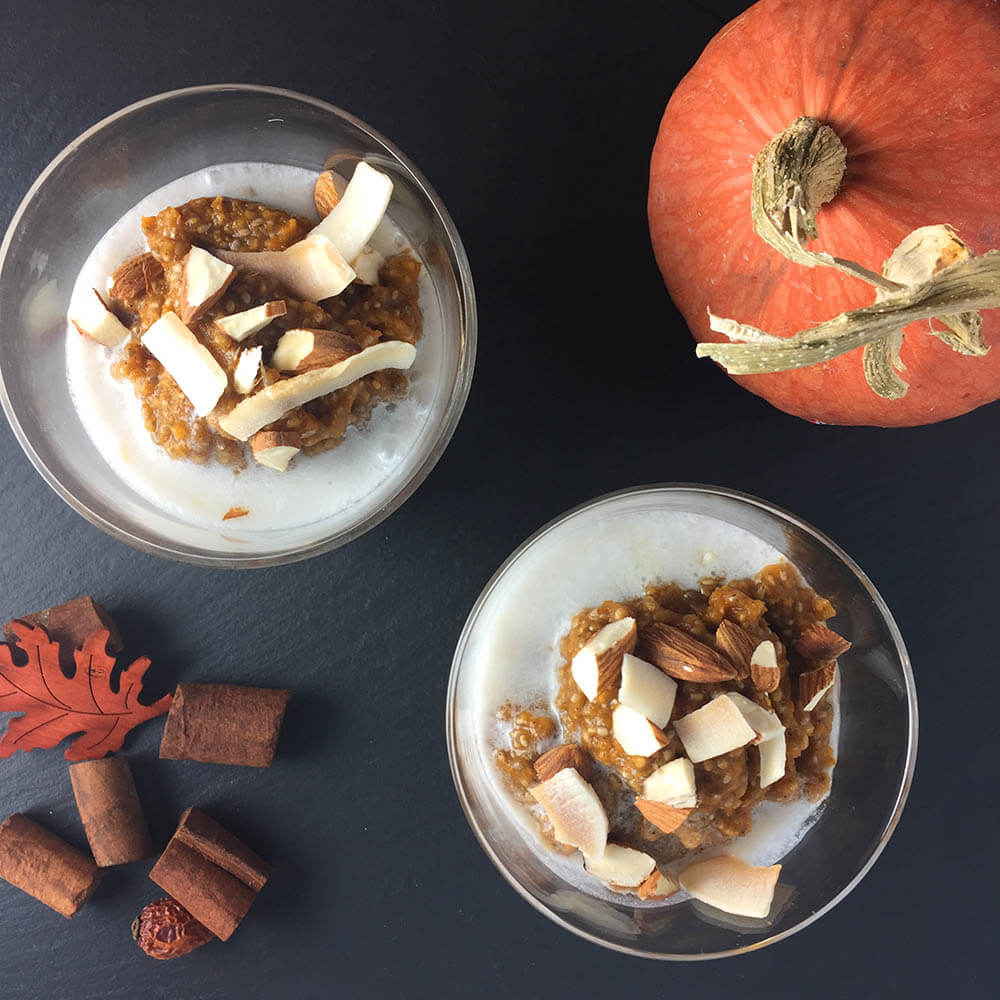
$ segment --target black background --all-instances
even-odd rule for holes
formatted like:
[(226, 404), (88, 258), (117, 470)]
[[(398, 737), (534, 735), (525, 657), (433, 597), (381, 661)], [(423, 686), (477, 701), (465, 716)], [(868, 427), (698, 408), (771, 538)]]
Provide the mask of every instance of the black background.
[[(258, 82), (300, 90), (345, 107), (394, 140), (425, 172), (451, 211), (472, 260), (481, 318), (477, 373), (464, 417), (441, 463), (406, 506), (358, 542), (305, 564), (241, 573), (190, 568), (134, 552), (85, 523), (42, 484), (5, 425), (0, 431), (0, 615), (12, 617), (88, 592), (114, 611), (131, 654), (150, 653), (155, 695), (182, 679), (288, 685), (295, 693), (275, 767), (262, 771), (157, 761), (160, 722), (139, 729), (126, 743), (157, 843), (164, 843), (184, 806), (197, 801), (275, 863), (275, 875), (235, 937), (172, 964), (148, 961), (128, 939), (129, 921), (156, 891), (143, 864), (111, 871), (93, 900), (71, 923), (0, 883), (0, 996), (5, 1000), (123, 998), (702, 996), (817, 996), (990, 996), (997, 856), (983, 825), (996, 821), (995, 709), (1000, 686), (994, 643), (998, 410), (992, 406), (943, 425), (896, 431), (809, 426), (741, 391), (710, 363), (695, 361), (690, 337), (665, 292), (649, 249), (645, 209), (648, 158), (662, 109), (672, 89), (712, 35), (744, 5), (738, 0), (493, 5), (429, 2), (172, 3), (7, 4), (0, 39), (0, 224), (6, 224), (33, 178), (67, 142), (106, 114), (158, 91), (218, 81)], [(618, 956), (577, 939), (530, 909), (492, 868), (464, 821), (448, 772), (443, 725), (446, 680), (458, 632), (481, 586), (521, 539), (570, 506), (615, 488), (671, 479), (715, 483), (759, 494), (813, 522), (861, 562), (893, 610), (911, 651), (921, 700), (921, 753), (910, 801), (887, 852), (848, 900), (803, 933), (761, 953), (692, 967)], [(60, 751), (0, 760), (0, 817), (19, 809), (85, 848)]]

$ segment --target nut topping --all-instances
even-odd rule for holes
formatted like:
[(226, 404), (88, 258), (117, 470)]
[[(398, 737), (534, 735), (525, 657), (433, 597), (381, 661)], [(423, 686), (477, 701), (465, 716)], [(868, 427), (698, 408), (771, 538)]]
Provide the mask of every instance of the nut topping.
[(831, 660), (822, 663), (814, 669), (801, 674), (798, 679), (798, 702), (803, 711), (812, 711), (819, 703), (822, 698), (833, 685), (836, 678), (836, 661)]
[(818, 622), (805, 630), (795, 643), (795, 648), (804, 658), (812, 660), (834, 660), (851, 648), (852, 643), (823, 624)]
[(574, 657), (571, 666), (572, 678), (591, 702), (599, 695), (614, 688), (618, 680), (624, 655), (634, 650), (637, 636), (635, 620), (629, 616), (607, 625), (590, 638)]
[(643, 630), (639, 635), (636, 652), (638, 656), (652, 663), (674, 678), (694, 683), (715, 683), (734, 679), (737, 675), (736, 670), (726, 658), (680, 629), (664, 623), (655, 622)]
[(588, 782), (592, 777), (592, 762), (590, 757), (578, 744), (568, 743), (551, 748), (536, 759), (533, 766), (535, 774), (540, 782), (544, 782), (565, 768), (573, 768)]
[(719, 648), (731, 662), (736, 670), (738, 679), (743, 679), (750, 675), (750, 662), (755, 646), (754, 640), (747, 631), (737, 624), (725, 618), (719, 625), (716, 632), (716, 642)]
[(756, 647), (752, 654), (750, 664), (750, 674), (754, 687), (759, 691), (767, 693), (776, 690), (780, 682), (781, 675), (777, 660), (775, 645), (771, 640), (765, 640)]
[(640, 798), (636, 798), (635, 804), (640, 813), (653, 825), (665, 833), (673, 833), (687, 818), (693, 812), (693, 808), (679, 808), (662, 803)]
[(164, 267), (152, 252), (146, 252), (124, 261), (111, 275), (109, 294), (111, 298), (128, 303), (136, 300), (149, 293), (156, 282), (164, 278)]
[(321, 218), (325, 218), (339, 203), (340, 197), (331, 171), (323, 171), (318, 175), (314, 189), (314, 202), (317, 213)]

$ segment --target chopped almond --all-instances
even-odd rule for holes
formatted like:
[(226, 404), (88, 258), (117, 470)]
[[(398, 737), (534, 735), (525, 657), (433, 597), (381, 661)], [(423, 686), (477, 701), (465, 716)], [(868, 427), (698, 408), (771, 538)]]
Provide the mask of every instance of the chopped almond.
[(623, 656), (634, 649), (637, 635), (635, 619), (626, 617), (602, 627), (577, 653), (571, 663), (571, 672), (574, 680), (589, 700), (593, 701), (601, 694), (614, 688), (620, 674)]
[(569, 743), (551, 748), (536, 759), (533, 765), (534, 772), (539, 781), (543, 782), (566, 767), (574, 768), (585, 780), (590, 781), (592, 774), (592, 762), (590, 756), (577, 744)]
[(637, 893), (640, 899), (651, 901), (665, 899), (675, 894), (680, 888), (678, 882), (669, 875), (655, 869), (638, 888)]
[(767, 693), (776, 690), (779, 685), (781, 675), (777, 660), (776, 649), (773, 641), (765, 640), (757, 645), (752, 654), (750, 665), (750, 674), (754, 685), (757, 690)]
[(625, 654), (622, 661), (621, 682), (618, 697), (620, 702), (649, 719), (653, 724), (661, 728), (668, 724), (673, 709), (677, 688), (676, 681), (652, 665), (631, 654)]
[(635, 804), (640, 813), (652, 824), (663, 832), (669, 834), (677, 830), (694, 810), (690, 808), (679, 808), (658, 802), (637, 798)]
[(664, 733), (645, 716), (623, 704), (618, 704), (612, 714), (612, 728), (614, 737), (628, 756), (649, 757), (666, 745), (667, 739)]
[(314, 202), (317, 213), (321, 218), (326, 217), (340, 201), (340, 195), (332, 172), (328, 170), (320, 173), (317, 178), (314, 188)]
[(70, 322), (75, 326), (79, 333), (106, 347), (116, 347), (129, 337), (129, 330), (107, 307), (103, 299), (96, 289), (92, 289), (87, 293), (83, 294), (70, 313)]
[(293, 329), (284, 333), (278, 342), (271, 357), (270, 366), (284, 372), (302, 372), (319, 368), (329, 367), (361, 352), (361, 346), (351, 337), (337, 331), (314, 329)]
[(214, 321), (216, 326), (235, 341), (241, 342), (256, 333), (260, 332), (276, 318), (286, 314), (287, 308), (285, 300), (276, 300), (231, 315), (218, 318)]
[(663, 803), (681, 809), (696, 807), (697, 801), (695, 772), (690, 760), (683, 757), (673, 759), (655, 770), (644, 780), (643, 797), (648, 800)]
[(252, 452), (255, 460), (260, 464), (278, 471), (286, 471), (291, 461), (299, 452), (302, 446), (302, 438), (299, 433), (286, 431), (261, 431), (254, 435), (251, 442)]
[(252, 390), (260, 372), (263, 347), (258, 346), (257, 347), (245, 350), (241, 352), (236, 366), (233, 373), (233, 385), (235, 390), (242, 395), (248, 395)]
[(192, 247), (184, 259), (180, 295), (180, 318), (187, 325), (198, 319), (220, 299), (236, 276), (236, 271), (234, 267), (200, 247)]
[(802, 633), (795, 643), (796, 649), (804, 658), (823, 661), (836, 659), (851, 648), (853, 643), (821, 623), (815, 623)]
[(800, 674), (798, 680), (798, 701), (804, 711), (812, 711), (819, 703), (822, 698), (832, 687), (836, 678), (836, 661), (831, 660), (820, 664), (817, 668)]

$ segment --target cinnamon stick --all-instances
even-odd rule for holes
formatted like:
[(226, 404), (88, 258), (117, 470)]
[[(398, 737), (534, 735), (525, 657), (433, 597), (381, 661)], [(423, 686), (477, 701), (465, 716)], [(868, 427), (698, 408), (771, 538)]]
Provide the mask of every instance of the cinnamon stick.
[(152, 843), (126, 756), (115, 756), (70, 765), (69, 772), (76, 802), (95, 861), (101, 868), (123, 864), (149, 857), (153, 852)]
[(205, 927), (222, 940), (228, 940), (247, 913), (257, 893), (266, 884), (270, 867), (237, 838), (200, 810), (190, 807), (181, 817), (177, 830), (150, 874), (152, 880), (192, 914)]
[(268, 767), (272, 764), (286, 707), (291, 695), (288, 690), (256, 688), (230, 685), (182, 684), (177, 687), (164, 730), (160, 751), (161, 758), (258, 767)]
[(0, 877), (32, 896), (67, 918), (72, 918), (95, 891), (102, 873), (95, 863), (59, 838), (23, 815), (14, 813), (0, 825)]

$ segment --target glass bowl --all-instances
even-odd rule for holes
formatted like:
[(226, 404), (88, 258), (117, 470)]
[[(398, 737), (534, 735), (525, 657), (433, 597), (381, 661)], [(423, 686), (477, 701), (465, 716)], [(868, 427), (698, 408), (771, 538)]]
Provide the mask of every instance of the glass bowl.
[[(379, 523), (410, 496), (439, 459), (456, 426), (468, 395), (474, 364), (477, 325), (473, 283), (464, 248), (446, 209), (422, 175), (399, 150), (360, 120), (320, 100), (288, 91), (248, 85), (215, 85), (180, 90), (151, 97), (113, 114), (70, 143), (42, 172), (15, 213), (0, 250), (0, 398), (18, 440), (47, 483), (78, 512), (111, 535), (148, 552), (190, 562), (225, 567), (272, 565), (309, 557), (343, 544)], [(392, 176), (394, 191), (388, 215), (420, 256), (426, 277), (421, 295), (426, 331), (411, 376), (424, 382), (420, 427), (356, 493), (311, 522), (256, 529), (236, 519), (204, 523), (159, 504), (112, 469), (81, 423), (66, 377), (68, 303), (81, 266), (110, 227), (142, 199), (169, 182), (218, 164), (247, 162), (293, 166), (315, 171), (332, 168), (348, 176), (361, 158)]]
[[(916, 754), (917, 708), (912, 673), (903, 641), (888, 609), (868, 578), (837, 545), (796, 517), (754, 497), (700, 484), (643, 487), (610, 494), (571, 510), (534, 534), (507, 559), (477, 599), (459, 640), (451, 672), (446, 713), (446, 729), (452, 773), (464, 811), (484, 850), (508, 882), (533, 906), (561, 926), (593, 942), (621, 952), (662, 959), (689, 960), (735, 955), (781, 940), (816, 920), (848, 895), (882, 852), (899, 818), (911, 783)], [(499, 732), (495, 714), (501, 703), (540, 688), (531, 673), (550, 679), (560, 661), (557, 641), (580, 608), (640, 593), (647, 582), (717, 574), (733, 577), (750, 574), (779, 556), (793, 564), (816, 591), (831, 598), (838, 611), (832, 627), (853, 640), (853, 648), (840, 659), (839, 729), (832, 789), (799, 842), (780, 858), (783, 866), (771, 913), (765, 921), (731, 916), (682, 896), (662, 903), (640, 902), (637, 897), (611, 894), (579, 874), (579, 860), (556, 860), (544, 851), (529, 816), (497, 784), (489, 745)]]

